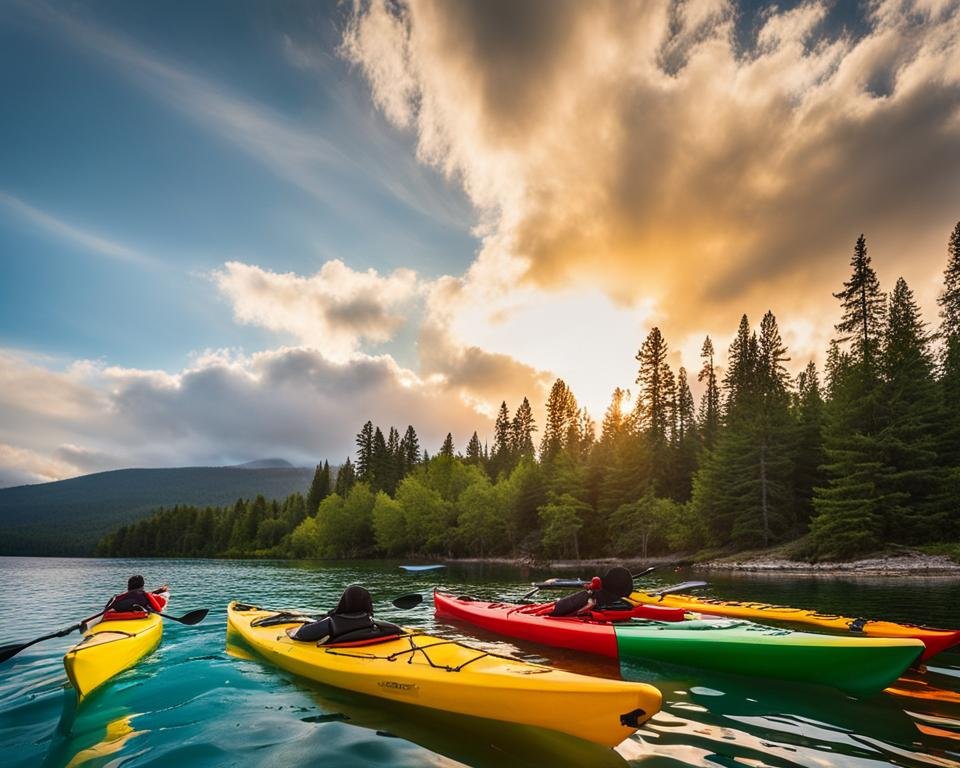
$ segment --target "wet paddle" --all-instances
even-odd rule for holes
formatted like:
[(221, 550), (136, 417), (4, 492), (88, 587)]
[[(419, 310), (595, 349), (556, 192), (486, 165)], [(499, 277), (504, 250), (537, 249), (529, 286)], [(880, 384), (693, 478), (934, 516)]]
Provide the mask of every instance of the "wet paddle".
[[(533, 589), (524, 595), (523, 599), (526, 599), (542, 589), (582, 589), (588, 584), (581, 579), (568, 579), (552, 578), (545, 581), (533, 585)], [(657, 566), (651, 566), (636, 574), (632, 574), (633, 579), (641, 578), (656, 570)]]
[(197, 609), (187, 613), (180, 617), (173, 616), (157, 611), (150, 611), (162, 617), (188, 626), (192, 626), (198, 624), (207, 616), (209, 609)]
[[(106, 611), (102, 611), (62, 630), (40, 637), (25, 643), (16, 643), (0, 646), (0, 663), (4, 662), (27, 648), (40, 642), (58, 637), (63, 637), (75, 631), (82, 630), (90, 621), (103, 615)], [(157, 612), (162, 617), (190, 626), (200, 623), (208, 613), (208, 609), (198, 609), (179, 617)]]
[(672, 585), (645, 593), (651, 596), (662, 597), (667, 595), (686, 591), (707, 586), (709, 582), (703, 581), (688, 581)]
[[(565, 579), (553, 578), (537, 584), (520, 599), (524, 600), (528, 599), (534, 594), (542, 589), (583, 589), (588, 585), (580, 579)], [(632, 574), (632, 579), (637, 579), (647, 575), (657, 569), (657, 566), (650, 566), (636, 574)], [(703, 586), (707, 582), (686, 582), (686, 588), (694, 588), (697, 586)], [(661, 594), (661, 592), (657, 591), (648, 594)], [(667, 591), (662, 594), (669, 594)]]
[(27, 648), (40, 642), (58, 637), (63, 637), (77, 630), (83, 631), (86, 625), (91, 621), (103, 615), (107, 609), (104, 610), (62, 630), (40, 637), (26, 643), (16, 643), (0, 646), (0, 664)]

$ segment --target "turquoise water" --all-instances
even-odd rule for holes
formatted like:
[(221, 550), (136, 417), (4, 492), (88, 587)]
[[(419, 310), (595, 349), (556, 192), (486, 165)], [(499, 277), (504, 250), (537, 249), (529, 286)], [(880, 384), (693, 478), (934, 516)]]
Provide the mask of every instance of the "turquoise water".
[[(61, 658), (78, 635), (37, 644), (0, 666), (0, 746), (4, 766), (273, 766), (296, 765), (377, 766), (517, 765), (768, 766), (960, 766), (960, 653), (937, 656), (925, 672), (898, 682), (894, 692), (861, 701), (830, 690), (712, 676), (694, 671), (632, 664), (622, 670), (625, 677), (653, 682), (664, 692), (664, 710), (614, 752), (548, 732), (388, 704), (300, 681), (249, 656), (245, 648), (226, 648), (225, 602), (232, 597), (273, 607), (327, 610), (347, 583), (362, 582), (380, 601), (376, 610), (382, 618), (431, 629), (529, 660), (553, 663), (571, 671), (615, 677), (621, 672), (613, 662), (496, 638), (434, 620), (430, 600), (412, 611), (398, 612), (386, 600), (415, 590), (427, 594), (437, 582), (482, 596), (518, 598), (524, 584), (545, 574), (510, 568), (453, 567), (439, 573), (403, 574), (394, 563), (286, 563), (251, 561), (79, 560), (0, 557), (0, 643), (25, 641), (89, 616), (135, 572), (142, 571), (151, 587), (170, 582), (175, 616), (202, 606), (212, 610), (205, 622), (193, 628), (167, 622), (161, 647), (134, 668), (121, 674), (72, 713)], [(709, 576), (716, 595), (960, 627), (960, 583), (917, 579), (853, 580)], [(644, 585), (678, 581), (697, 574), (669, 573)]]

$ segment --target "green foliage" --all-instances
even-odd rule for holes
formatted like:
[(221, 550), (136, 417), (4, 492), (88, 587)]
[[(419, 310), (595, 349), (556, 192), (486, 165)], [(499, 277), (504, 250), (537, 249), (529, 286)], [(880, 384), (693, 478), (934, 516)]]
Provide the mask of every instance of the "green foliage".
[(403, 506), (397, 501), (382, 491), (377, 494), (372, 514), (375, 541), (377, 550), (389, 556), (399, 555), (408, 551), (410, 543)]
[(540, 507), (538, 513), (542, 526), (542, 544), (546, 554), (564, 557), (571, 556), (578, 560), (580, 556), (578, 537), (580, 530), (583, 526), (582, 516), (589, 512), (590, 506), (568, 492), (556, 497), (550, 502)]
[(469, 485), (458, 498), (456, 506), (457, 512), (457, 532), (461, 547), (466, 553), (482, 557), (489, 552), (505, 551), (509, 543), (508, 525), (509, 517), (508, 512), (509, 494), (507, 484), (492, 485), (486, 478), (480, 478)]
[(634, 501), (620, 506), (610, 518), (610, 547), (613, 553), (619, 556), (645, 559), (654, 552), (659, 552), (669, 548), (671, 540), (683, 535), (681, 530), (684, 507), (671, 499), (658, 498), (649, 493)]

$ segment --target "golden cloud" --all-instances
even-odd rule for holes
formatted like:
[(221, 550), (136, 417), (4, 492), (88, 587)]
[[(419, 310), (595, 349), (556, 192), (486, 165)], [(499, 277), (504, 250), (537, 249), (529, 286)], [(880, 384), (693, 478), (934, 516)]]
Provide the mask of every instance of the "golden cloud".
[(844, 276), (853, 240), (864, 230), (885, 285), (901, 273), (918, 286), (943, 267), (945, 237), (956, 219), (960, 187), (960, 13), (959, 3), (886, 0), (868, 6), (865, 32), (856, 36), (826, 27), (827, 3), (812, 1), (786, 12), (772, 8), (759, 13), (757, 37), (745, 48), (737, 34), (738, 7), (724, 0), (569, 2), (375, 1), (356, 5), (344, 33), (343, 53), (366, 74), (374, 99), (391, 122), (416, 131), (419, 157), (459, 182), (482, 215), (479, 232), (483, 240), (475, 272), (497, 273), (511, 259), (526, 281), (551, 290), (573, 285), (596, 285), (624, 304), (652, 298), (667, 325), (680, 334), (704, 327), (732, 329), (742, 310), (757, 316), (771, 305), (784, 321), (791, 312), (814, 317), (828, 329), (832, 321), (832, 291)]

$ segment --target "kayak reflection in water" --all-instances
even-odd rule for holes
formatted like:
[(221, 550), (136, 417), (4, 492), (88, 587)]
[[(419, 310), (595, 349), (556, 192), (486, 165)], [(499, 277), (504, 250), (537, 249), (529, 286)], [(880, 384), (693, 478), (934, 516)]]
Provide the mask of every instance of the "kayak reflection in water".
[(602, 578), (594, 576), (586, 589), (559, 599), (555, 602), (551, 615), (558, 616), (568, 616), (594, 609), (606, 611), (615, 610), (631, 610), (634, 606), (625, 600), (633, 591), (633, 578), (628, 569), (621, 567), (612, 567)]
[(318, 620), (288, 629), (287, 634), (294, 640), (323, 644), (338, 643), (363, 643), (404, 633), (401, 628), (388, 622), (375, 621), (372, 597), (368, 591), (358, 585), (351, 585), (343, 592), (337, 606)]

